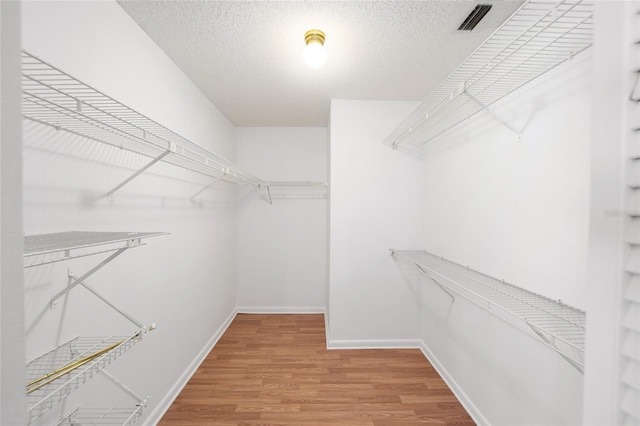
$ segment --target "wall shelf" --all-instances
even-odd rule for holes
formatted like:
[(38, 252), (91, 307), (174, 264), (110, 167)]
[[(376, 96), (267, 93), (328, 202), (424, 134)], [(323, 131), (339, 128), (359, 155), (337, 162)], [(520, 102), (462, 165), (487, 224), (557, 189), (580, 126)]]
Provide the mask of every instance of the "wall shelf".
[(520, 131), (492, 112), (490, 107), (496, 102), (545, 73), (555, 68), (591, 46), (593, 34), (593, 2), (581, 0), (530, 0), (519, 9), (434, 90), (425, 99), (410, 115), (382, 141), (393, 148), (412, 148), (419, 147), (449, 130), (480, 111), (487, 111), (515, 133), (520, 135)]
[[(138, 331), (130, 337), (79, 337), (69, 340), (46, 353), (27, 363), (27, 379), (29, 383), (43, 377), (50, 377), (27, 388), (28, 419), (29, 423), (37, 419), (57, 404), (62, 401), (72, 392), (100, 372), (107, 366), (144, 338), (152, 328), (149, 327)], [(83, 364), (63, 376), (56, 378), (50, 374), (62, 367), (83, 359), (88, 356), (106, 348), (112, 348), (107, 351)], [(34, 387), (46, 383), (41, 387), (33, 391)], [(52, 377), (56, 379), (49, 382)]]
[(270, 181), (268, 187), (269, 200), (274, 199), (322, 199), (327, 197), (328, 188), (328, 184), (324, 182), (302, 181)]
[(143, 239), (168, 234), (157, 232), (106, 232), (84, 231), (68, 231), (64, 232), (24, 236), (24, 248), (25, 268), (103, 253), (132, 248), (144, 245)]
[(513, 285), (424, 251), (412, 250), (391, 250), (391, 254), (397, 259), (408, 262), (416, 267), (434, 282), (455, 301), (455, 295), (461, 296), (481, 307), (552, 348), (578, 370), (583, 373), (585, 340), (585, 312)]
[(148, 164), (108, 192), (109, 196), (157, 162), (162, 161), (217, 179), (236, 184), (246, 184), (258, 187), (265, 186), (266, 182), (249, 173), (223, 157), (183, 137), (88, 85), (23, 50), (22, 54), (23, 114), (25, 119), (146, 156), (152, 159)]
[(102, 425), (109, 426), (113, 425), (124, 426), (129, 426), (134, 424), (142, 414), (142, 412), (146, 406), (147, 399), (133, 408), (86, 408), (79, 406), (75, 408), (65, 415), (55, 426), (95, 426)]
[(57, 300), (64, 296), (76, 286), (80, 285), (139, 328), (133, 335), (126, 337), (77, 337), (68, 341), (27, 363), (27, 394), (28, 420), (30, 424), (63, 400), (72, 392), (100, 372), (104, 376), (135, 400), (137, 404), (127, 417), (123, 418), (125, 411), (119, 409), (106, 411), (101, 423), (89, 421), (96, 412), (73, 410), (57, 424), (115, 424), (111, 421), (117, 421), (121, 424), (129, 425), (139, 418), (147, 402), (107, 372), (105, 368), (156, 328), (155, 324), (144, 324), (122, 310), (86, 283), (86, 279), (127, 250), (144, 244), (143, 239), (169, 234), (158, 232), (116, 232), (70, 231), (66, 232), (24, 236), (24, 255), (26, 268), (88, 256), (106, 253), (112, 253), (78, 278), (70, 269), (68, 275), (69, 280), (66, 287), (52, 297), (49, 307), (54, 308)]

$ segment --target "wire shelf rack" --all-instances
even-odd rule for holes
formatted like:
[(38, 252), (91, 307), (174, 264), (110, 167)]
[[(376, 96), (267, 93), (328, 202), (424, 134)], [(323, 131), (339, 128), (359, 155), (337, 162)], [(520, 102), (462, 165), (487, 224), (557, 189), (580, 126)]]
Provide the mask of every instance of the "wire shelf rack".
[(552, 348), (582, 373), (584, 364), (585, 332), (586, 317), (583, 311), (516, 286), (424, 251), (414, 250), (391, 250), (391, 254), (398, 259), (410, 262), (431, 279), (454, 299), (452, 292), (467, 299), (541, 341)]
[(141, 241), (147, 238), (169, 234), (161, 232), (109, 232), (87, 231), (68, 231), (64, 232), (24, 236), (24, 257), (27, 261), (25, 268), (86, 256), (115, 251), (122, 248), (132, 248), (145, 244)]
[(273, 199), (323, 199), (327, 197), (328, 188), (328, 184), (324, 182), (304, 181), (269, 181), (269, 192)]
[[(28, 422), (32, 423), (50, 409), (65, 399), (68, 395), (101, 371), (113, 361), (119, 357), (145, 337), (148, 332), (141, 330), (128, 337), (77, 337), (68, 341), (33, 360), (27, 364), (27, 382), (33, 384), (27, 388)], [(77, 367), (60, 376), (55, 373), (72, 363), (79, 363)], [(87, 359), (99, 351), (106, 351), (97, 356)]]
[(79, 406), (67, 413), (55, 426), (96, 426), (100, 425), (105, 426), (129, 426), (134, 424), (140, 417), (147, 404), (148, 398), (141, 403), (131, 408), (87, 408)]
[(154, 158), (153, 163), (160, 160), (207, 176), (216, 178), (220, 177), (227, 182), (253, 185), (259, 187), (266, 182), (247, 172), (223, 157), (183, 137), (134, 110), (29, 53), (23, 50), (22, 55), (23, 114), (24, 118), (113, 146)]
[[(519, 9), (453, 72), (398, 126), (384, 139), (384, 143), (394, 148), (405, 147), (418, 147), (442, 134), (482, 110), (488, 110), (491, 105), (550, 70), (555, 68), (591, 46), (593, 35), (593, 2), (582, 0), (530, 0)], [(518, 130), (494, 115), (499, 120), (513, 131), (519, 134)]]

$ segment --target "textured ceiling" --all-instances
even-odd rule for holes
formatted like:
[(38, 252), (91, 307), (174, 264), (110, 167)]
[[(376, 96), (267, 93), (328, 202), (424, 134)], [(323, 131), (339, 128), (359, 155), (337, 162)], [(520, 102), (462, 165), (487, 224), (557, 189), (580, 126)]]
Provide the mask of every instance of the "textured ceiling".
[[(482, 1), (494, 7), (473, 32), (456, 31), (458, 26), (479, 1), (179, 1), (129, 0), (119, 2), (121, 6), (236, 126), (328, 126), (330, 98), (370, 100), (421, 100), (504, 21), (513, 12), (521, 5), (523, 1)], [(314, 70), (304, 66), (301, 53), (304, 46), (304, 32), (317, 27), (326, 33), (327, 62), (324, 67)]]

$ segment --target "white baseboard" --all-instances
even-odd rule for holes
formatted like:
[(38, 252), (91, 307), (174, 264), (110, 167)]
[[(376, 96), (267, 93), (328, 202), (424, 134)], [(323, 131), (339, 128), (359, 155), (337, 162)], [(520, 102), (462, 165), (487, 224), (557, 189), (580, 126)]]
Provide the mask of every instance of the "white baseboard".
[(387, 340), (383, 339), (379, 340), (343, 340), (327, 339), (327, 349), (411, 349), (420, 348), (421, 343), (420, 340), (408, 339), (391, 339)]
[(326, 310), (324, 307), (240, 307), (236, 308), (236, 313), (249, 314), (321, 314), (319, 313), (325, 314)]
[(441, 377), (477, 425), (490, 425), (489, 421), (486, 418), (453, 378), (434, 354), (428, 348), (421, 340), (419, 347), (424, 355)]
[(239, 311), (235, 308), (189, 365), (169, 391), (147, 418), (144, 425), (157, 425), (163, 416), (183, 389), (217, 342), (227, 329)]

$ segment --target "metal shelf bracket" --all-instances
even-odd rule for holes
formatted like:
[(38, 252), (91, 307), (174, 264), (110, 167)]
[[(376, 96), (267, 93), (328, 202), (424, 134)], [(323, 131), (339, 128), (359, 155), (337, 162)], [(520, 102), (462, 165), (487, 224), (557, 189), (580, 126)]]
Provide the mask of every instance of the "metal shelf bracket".
[(62, 290), (53, 296), (50, 302), (50, 308), (54, 308), (58, 299), (67, 294), (71, 290), (87, 278), (92, 275), (128, 249), (131, 247), (124, 247), (119, 249), (112, 254), (104, 260), (95, 266), (79, 278), (73, 278), (73, 271), (69, 271), (70, 280), (66, 288)]
[(508, 123), (493, 111), (489, 107), (489, 106), (484, 103), (465, 88), (462, 92), (484, 110), (489, 113), (492, 117), (501, 123), (518, 136), (518, 140), (522, 138), (522, 133), (514, 128), (513, 126)]
[(218, 177), (212, 182), (201, 189), (197, 192), (191, 197), (190, 196), (190, 201), (191, 201), (195, 203), (196, 202), (196, 197), (219, 182), (221, 180), (228, 174), (228, 169), (225, 169), (222, 174)]
[(141, 174), (172, 152), (175, 152), (169, 149), (153, 159), (148, 163), (140, 169), (134, 173), (122, 182), (106, 193), (108, 197), (111, 200), (114, 193), (120, 189)]

